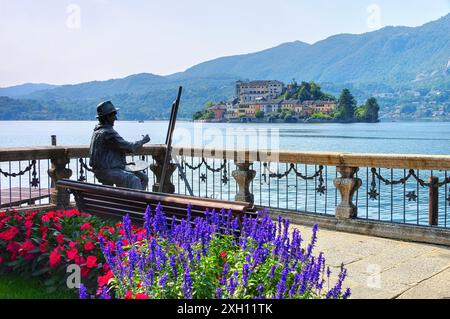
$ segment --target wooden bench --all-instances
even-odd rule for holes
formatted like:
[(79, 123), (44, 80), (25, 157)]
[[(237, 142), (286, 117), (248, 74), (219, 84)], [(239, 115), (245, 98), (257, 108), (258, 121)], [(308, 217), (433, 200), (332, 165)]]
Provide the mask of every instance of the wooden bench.
[(238, 202), (199, 198), (180, 195), (157, 193), (129, 189), (81, 182), (64, 179), (57, 182), (56, 186), (59, 188), (64, 188), (70, 191), (74, 196), (77, 206), (80, 211), (108, 218), (121, 218), (128, 213), (131, 219), (136, 222), (142, 223), (146, 208), (149, 204), (153, 212), (159, 203), (167, 218), (171, 220), (174, 215), (178, 221), (187, 217), (187, 208), (190, 203), (192, 206), (191, 211), (192, 221), (197, 217), (204, 217), (204, 213), (207, 207), (210, 211), (214, 209), (218, 212), (222, 209), (231, 210), (234, 217), (242, 217), (245, 215), (256, 217), (256, 213), (253, 205), (245, 202)]

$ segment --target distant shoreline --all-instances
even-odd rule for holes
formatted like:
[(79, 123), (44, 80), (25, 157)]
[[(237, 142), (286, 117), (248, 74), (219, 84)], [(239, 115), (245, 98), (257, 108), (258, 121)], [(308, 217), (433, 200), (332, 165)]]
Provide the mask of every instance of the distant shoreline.
[[(275, 122), (273, 123), (265, 121), (258, 121), (242, 123), (240, 122), (222, 122), (200, 121), (195, 121), (191, 119), (178, 119), (177, 122), (197, 123), (214, 124), (355, 124), (359, 123), (372, 124), (376, 124), (376, 123), (364, 122), (359, 122), (325, 121), (295, 122), (291, 123), (281, 122)], [(414, 120), (403, 119), (399, 120), (381, 120), (377, 123), (418, 123), (423, 122), (437, 123), (441, 122), (443, 123), (450, 122), (450, 119), (422, 119)], [(52, 119), (44, 120), (20, 120), (11, 119), (7, 120), (0, 120), (0, 122), (98, 122), (94, 119), (90, 120), (56, 120)], [(118, 122), (136, 122), (136, 124), (144, 124), (150, 122), (168, 122), (170, 119), (146, 120), (143, 122), (139, 122), (139, 120), (123, 120), (119, 119)]]

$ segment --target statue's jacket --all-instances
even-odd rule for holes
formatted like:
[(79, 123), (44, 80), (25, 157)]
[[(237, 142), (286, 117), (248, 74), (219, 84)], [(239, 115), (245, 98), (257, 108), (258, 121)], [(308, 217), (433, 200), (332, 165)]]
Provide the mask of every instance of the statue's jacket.
[(133, 142), (129, 142), (125, 140), (115, 131), (111, 125), (103, 124), (98, 124), (95, 128), (92, 136), (89, 155), (90, 159), (89, 163), (93, 170), (96, 171), (110, 169), (124, 169), (126, 164), (126, 153), (133, 153), (143, 146), (143, 141)]

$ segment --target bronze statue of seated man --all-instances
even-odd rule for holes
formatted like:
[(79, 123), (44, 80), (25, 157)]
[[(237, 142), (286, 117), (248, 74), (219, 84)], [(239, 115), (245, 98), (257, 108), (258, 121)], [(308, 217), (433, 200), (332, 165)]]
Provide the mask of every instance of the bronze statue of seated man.
[(144, 190), (147, 188), (148, 178), (144, 172), (132, 172), (126, 170), (126, 154), (134, 153), (139, 150), (142, 146), (150, 141), (149, 135), (144, 136), (142, 140), (135, 142), (129, 142), (123, 139), (114, 129), (114, 123), (117, 119), (117, 112), (120, 110), (114, 106), (111, 101), (101, 102), (97, 107), (97, 118), (99, 123), (95, 128), (92, 137), (90, 147), (90, 164), (98, 181), (106, 185), (114, 185), (127, 188)]

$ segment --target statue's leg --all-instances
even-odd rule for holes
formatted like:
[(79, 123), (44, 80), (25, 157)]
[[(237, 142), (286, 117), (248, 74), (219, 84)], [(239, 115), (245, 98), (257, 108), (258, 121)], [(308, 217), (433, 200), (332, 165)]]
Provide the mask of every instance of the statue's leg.
[(148, 176), (143, 172), (134, 172), (134, 173), (140, 180), (141, 184), (141, 188), (142, 190), (146, 190), (148, 185), (148, 180), (149, 182)]
[(95, 171), (94, 174), (98, 181), (104, 185), (113, 186), (114, 186), (114, 180), (113, 175), (110, 174), (110, 170), (103, 170), (101, 171)]
[(141, 180), (134, 173), (128, 172), (124, 170), (120, 170), (119, 169), (120, 173), (118, 173), (118, 180), (120, 180), (121, 187), (123, 187), (133, 189), (141, 190), (142, 188)]
[(133, 173), (120, 169), (110, 169), (108, 170), (101, 170), (101, 174), (97, 174), (97, 177), (100, 177), (99, 181), (106, 185), (111, 185), (115, 184), (117, 187), (121, 187), (133, 189), (137, 189), (142, 190), (142, 183), (140, 178)]

